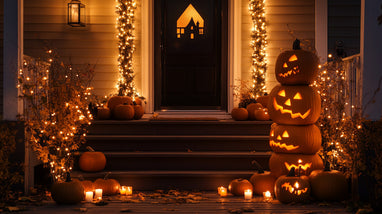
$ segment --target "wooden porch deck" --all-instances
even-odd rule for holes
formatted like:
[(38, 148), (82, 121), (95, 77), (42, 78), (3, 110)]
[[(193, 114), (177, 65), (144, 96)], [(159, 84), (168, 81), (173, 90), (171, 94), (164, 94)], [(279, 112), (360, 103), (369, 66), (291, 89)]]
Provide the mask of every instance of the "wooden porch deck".
[(182, 200), (182, 196), (177, 199), (152, 197), (149, 196), (154, 194), (147, 192), (143, 201), (136, 195), (128, 199), (122, 199), (119, 195), (105, 200), (109, 203), (104, 206), (97, 206), (94, 204), (86, 203), (75, 205), (58, 205), (51, 201), (45, 202), (43, 206), (33, 207), (22, 213), (56, 214), (71, 213), (78, 213), (85, 212), (90, 214), (95, 213), (100, 214), (129, 212), (134, 213), (143, 213), (147, 214), (154, 213), (179, 213), (183, 214), (190, 213), (210, 214), (245, 213), (291, 213), (295, 214), (304, 213), (325, 214), (329, 213), (336, 214), (349, 213), (343, 204), (339, 203), (321, 203), (315, 202), (308, 204), (282, 204), (275, 200), (268, 202), (264, 202), (262, 197), (255, 197), (250, 201), (246, 201), (241, 197), (236, 197), (230, 196), (223, 198), (219, 197), (216, 192), (208, 192), (200, 193), (196, 197), (202, 200)]

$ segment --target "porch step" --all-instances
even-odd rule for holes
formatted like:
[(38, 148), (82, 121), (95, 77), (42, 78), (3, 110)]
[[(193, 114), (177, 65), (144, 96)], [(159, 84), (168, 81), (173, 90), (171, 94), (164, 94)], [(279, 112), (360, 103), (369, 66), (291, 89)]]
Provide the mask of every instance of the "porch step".
[(104, 152), (107, 159), (107, 164), (105, 170), (99, 173), (83, 173), (79, 171), (77, 166), (74, 176), (82, 174), (85, 178), (91, 179), (102, 178), (107, 171), (112, 171), (112, 176), (118, 180), (124, 185), (132, 185), (138, 190), (149, 190), (175, 188), (186, 189), (215, 190), (218, 184), (226, 186), (233, 178), (249, 178), (253, 173), (254, 169), (251, 163), (254, 159), (258, 162), (267, 170), (268, 162), (271, 155), (269, 144), (269, 134), (271, 121), (235, 121), (226, 119), (214, 121), (184, 121), (180, 120), (168, 121), (152, 121), (148, 119), (134, 121), (94, 121), (89, 130), (86, 144), (80, 151), (85, 151), (85, 146), (92, 146), (95, 150)]
[(261, 135), (257, 136), (253, 135), (88, 135), (87, 140), (88, 144), (91, 144), (94, 149), (101, 151), (112, 151), (117, 148), (122, 151), (232, 151), (263, 152), (271, 150), (268, 143), (269, 137)]
[[(133, 186), (134, 190), (139, 191), (150, 191), (161, 189), (167, 190), (170, 189), (192, 190), (215, 191), (220, 186), (227, 186), (233, 179), (240, 178), (244, 178), (249, 179), (254, 172), (250, 170), (238, 171), (229, 171), (225, 170), (219, 171), (176, 171), (162, 170), (158, 171), (152, 170), (150, 171), (109, 171), (110, 173), (109, 178), (117, 179), (121, 185), (128, 186)], [(74, 172), (72, 175), (76, 177), (82, 176), (87, 179), (95, 181), (98, 178), (103, 178), (107, 172), (90, 173)]]

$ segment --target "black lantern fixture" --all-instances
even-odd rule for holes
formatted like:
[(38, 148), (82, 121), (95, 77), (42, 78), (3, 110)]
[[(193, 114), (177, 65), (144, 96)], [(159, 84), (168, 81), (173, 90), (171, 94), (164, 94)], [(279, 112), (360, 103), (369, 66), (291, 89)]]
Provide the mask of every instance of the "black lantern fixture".
[(85, 5), (83, 4), (78, 0), (73, 0), (69, 3), (68, 4), (68, 24), (72, 26), (73, 27), (84, 27), (85, 25)]

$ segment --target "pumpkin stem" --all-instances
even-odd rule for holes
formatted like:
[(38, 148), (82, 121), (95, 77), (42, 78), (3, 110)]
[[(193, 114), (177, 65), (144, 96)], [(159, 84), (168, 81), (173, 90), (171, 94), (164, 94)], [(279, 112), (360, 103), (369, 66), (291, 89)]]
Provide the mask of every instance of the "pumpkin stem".
[(67, 172), (66, 175), (66, 182), (71, 182), (72, 181), (71, 176), (69, 172)]
[(296, 176), (295, 173), (295, 167), (292, 167), (287, 175), (287, 177), (295, 177)]
[(330, 163), (327, 161), (325, 161), (325, 166), (324, 171), (331, 171), (330, 167)]
[(300, 50), (301, 48), (300, 43), (300, 39), (299, 41), (296, 37), (296, 39), (293, 43), (293, 50)]
[(95, 152), (95, 151), (92, 147), (88, 146), (87, 145), (86, 149), (91, 152)]
[(253, 166), (254, 164), (258, 172), (258, 174), (263, 174), (264, 172), (264, 170), (262, 166), (255, 160), (254, 159), (251, 163)]

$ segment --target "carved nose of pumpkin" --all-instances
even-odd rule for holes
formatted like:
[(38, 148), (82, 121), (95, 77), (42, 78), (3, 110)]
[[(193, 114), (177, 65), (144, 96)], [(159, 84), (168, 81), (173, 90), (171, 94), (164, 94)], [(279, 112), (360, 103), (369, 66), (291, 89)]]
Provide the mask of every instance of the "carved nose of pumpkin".
[(279, 134), (277, 137), (277, 140), (282, 140), (281, 136)]
[(285, 62), (283, 65), (284, 68), (287, 68), (288, 66)]
[(291, 106), (291, 102), (289, 98), (284, 104), (287, 106)]

